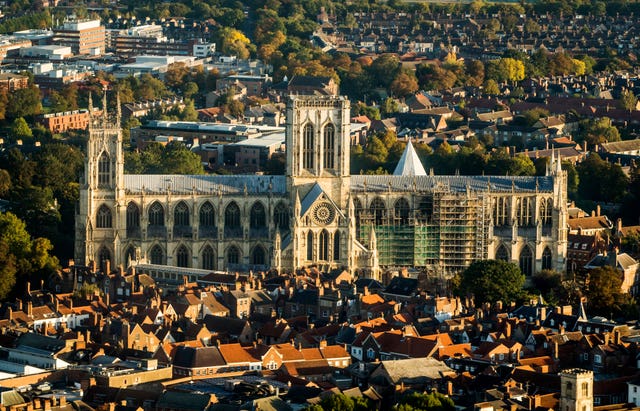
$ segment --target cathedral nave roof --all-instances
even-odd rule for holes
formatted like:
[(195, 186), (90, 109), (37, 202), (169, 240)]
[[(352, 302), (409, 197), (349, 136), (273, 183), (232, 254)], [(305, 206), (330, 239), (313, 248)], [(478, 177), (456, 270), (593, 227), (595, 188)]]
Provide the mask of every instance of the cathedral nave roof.
[(125, 175), (125, 189), (130, 195), (144, 192), (148, 194), (166, 192), (191, 194), (194, 190), (198, 194), (215, 194), (219, 192), (223, 194), (243, 194), (245, 190), (249, 194), (262, 194), (270, 192), (277, 194), (286, 194), (286, 183), (285, 176), (243, 175)]

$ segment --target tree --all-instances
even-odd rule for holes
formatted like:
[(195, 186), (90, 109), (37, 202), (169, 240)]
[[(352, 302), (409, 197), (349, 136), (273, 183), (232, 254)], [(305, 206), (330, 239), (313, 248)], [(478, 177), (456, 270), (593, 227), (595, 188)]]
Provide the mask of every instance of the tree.
[(11, 135), (16, 139), (29, 139), (33, 137), (32, 131), (26, 121), (23, 117), (19, 117), (14, 120), (11, 127)]
[(165, 148), (161, 157), (162, 170), (164, 174), (185, 174), (189, 175), (196, 174), (203, 174), (204, 172), (203, 166), (200, 158), (197, 154), (192, 152), (184, 145), (178, 142), (170, 142)]
[(622, 273), (612, 266), (604, 266), (590, 271), (587, 277), (585, 294), (587, 298), (589, 310), (594, 314), (598, 314), (606, 316), (610, 316), (611, 314), (620, 312), (627, 299), (621, 290), (622, 282)]
[(412, 392), (403, 396), (394, 408), (395, 410), (402, 411), (455, 411), (455, 405), (452, 399), (436, 391), (429, 393), (420, 393)]
[(562, 285), (562, 273), (558, 272), (558, 271), (546, 269), (536, 273), (532, 276), (532, 281), (534, 288), (550, 302), (557, 302)]
[(6, 110), (6, 117), (12, 119), (23, 117), (30, 117), (41, 113), (42, 107), (40, 91), (34, 84), (29, 87), (17, 90), (9, 94)]
[(576, 139), (586, 141), (591, 146), (604, 143), (605, 142), (611, 142), (620, 141), (620, 134), (617, 128), (613, 126), (610, 119), (606, 117), (602, 117), (604, 118), (584, 120), (579, 123), (580, 129)]
[(497, 83), (494, 79), (489, 79), (485, 82), (484, 87), (484, 92), (489, 95), (496, 95), (500, 94), (500, 90)]
[(372, 403), (365, 397), (350, 397), (343, 394), (334, 394), (325, 397), (317, 404), (305, 408), (306, 411), (365, 411), (371, 409)]
[(494, 303), (499, 300), (505, 303), (509, 303), (518, 299), (521, 295), (525, 277), (517, 266), (512, 263), (499, 260), (481, 260), (473, 263), (465, 270), (461, 273), (459, 284), (456, 291), (457, 295), (474, 295), (476, 304), (480, 304), (484, 302)]
[(390, 89), (392, 94), (398, 97), (405, 97), (414, 93), (418, 90), (418, 84), (417, 80), (414, 75), (402, 72), (391, 82)]
[(236, 29), (228, 27), (224, 27), (219, 30), (218, 37), (220, 39), (219, 44), (219, 49), (223, 54), (235, 56), (240, 59), (247, 59), (250, 54), (251, 42), (242, 32)]
[(632, 111), (636, 109), (638, 103), (638, 99), (631, 90), (623, 90), (620, 97), (620, 104), (623, 109), (627, 110)]
[(583, 199), (613, 202), (620, 201), (624, 196), (629, 183), (629, 179), (624, 173), (619, 165), (610, 163), (603, 160), (598, 154), (591, 152), (589, 156), (576, 167), (578, 174), (580, 183), (578, 192)]

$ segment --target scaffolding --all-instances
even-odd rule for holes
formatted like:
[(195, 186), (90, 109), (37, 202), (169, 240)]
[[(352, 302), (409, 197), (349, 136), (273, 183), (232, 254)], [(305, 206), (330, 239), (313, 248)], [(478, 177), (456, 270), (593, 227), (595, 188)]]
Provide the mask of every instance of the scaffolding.
[(409, 266), (430, 268), (444, 275), (456, 273), (467, 267), (474, 261), (487, 258), (487, 253), (490, 217), (489, 199), (484, 193), (471, 191), (461, 192), (453, 192), (447, 187), (440, 187), (429, 193), (416, 194), (412, 202), (414, 206), (405, 214), (395, 209), (378, 209), (358, 210), (358, 238), (364, 244), (368, 244), (371, 230), (375, 228), (379, 265), (390, 267)]

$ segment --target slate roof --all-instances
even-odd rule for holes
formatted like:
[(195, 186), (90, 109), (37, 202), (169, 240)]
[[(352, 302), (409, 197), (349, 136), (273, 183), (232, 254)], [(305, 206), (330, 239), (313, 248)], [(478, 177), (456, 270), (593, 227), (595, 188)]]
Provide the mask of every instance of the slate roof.
[(209, 331), (216, 332), (226, 332), (232, 336), (237, 336), (241, 335), (244, 329), (247, 324), (246, 320), (232, 318), (226, 317), (222, 317), (211, 315), (206, 315), (203, 322)]
[(226, 363), (219, 350), (218, 347), (214, 346), (197, 348), (186, 346), (178, 346), (175, 353), (173, 361), (173, 365), (178, 367), (191, 368), (219, 366), (225, 365)]
[(431, 192), (439, 186), (455, 192), (466, 192), (468, 187), (471, 191), (484, 192), (510, 192), (514, 191), (523, 192), (546, 192), (553, 192), (553, 177), (548, 176), (531, 177), (527, 176), (409, 176), (385, 175), (351, 175), (351, 192), (385, 192), (389, 191), (404, 192), (411, 190), (415, 187), (417, 191), (423, 191)]
[(402, 381), (409, 382), (416, 380), (435, 380), (440, 379), (445, 375), (455, 372), (444, 363), (433, 358), (412, 358), (412, 359), (388, 361), (381, 361), (381, 367), (383, 367), (390, 380), (393, 384), (397, 384)]
[(58, 352), (65, 347), (65, 342), (55, 338), (30, 332), (24, 334), (19, 337), (17, 341), (16, 346), (21, 349), (27, 348), (31, 348), (47, 352), (54, 353)]
[(239, 175), (138, 175), (124, 174), (125, 189), (129, 194), (156, 193), (164, 193), (168, 192), (187, 194), (191, 193), (202, 194), (243, 194), (245, 190), (249, 194), (262, 194), (270, 192), (277, 194), (286, 194), (286, 181), (285, 176)]
[(167, 391), (161, 394), (156, 404), (156, 409), (187, 410), (201, 411), (207, 408), (211, 400), (211, 396), (207, 394), (201, 394), (190, 392), (185, 392)]
[(399, 277), (394, 277), (390, 283), (387, 287), (384, 292), (388, 294), (400, 295), (405, 296), (412, 296), (415, 292), (417, 288), (418, 284), (418, 279)]

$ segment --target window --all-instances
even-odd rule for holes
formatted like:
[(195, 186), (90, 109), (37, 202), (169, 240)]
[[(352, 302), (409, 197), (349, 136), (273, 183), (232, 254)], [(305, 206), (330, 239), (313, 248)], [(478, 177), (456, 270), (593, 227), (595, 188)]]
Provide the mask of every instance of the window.
[(328, 250), (329, 244), (329, 234), (326, 230), (322, 230), (320, 233), (319, 240), (319, 248), (320, 246), (319, 255), (319, 259), (322, 260), (329, 260)]
[(225, 227), (230, 228), (240, 228), (240, 210), (238, 206), (235, 202), (231, 202), (225, 210)]
[(186, 247), (184, 245), (179, 247), (176, 254), (177, 260), (177, 266), (180, 267), (188, 267), (189, 265), (189, 253)]
[(157, 202), (154, 202), (149, 209), (149, 226), (164, 226), (164, 210), (161, 204)]
[(164, 258), (164, 256), (162, 248), (158, 245), (155, 245), (151, 250), (150, 254), (151, 264), (163, 264)]
[(240, 258), (240, 253), (237, 247), (233, 246), (230, 246), (227, 252), (227, 260), (228, 264), (239, 264)]
[(601, 364), (602, 362), (602, 360), (601, 355), (597, 354), (594, 354), (594, 363), (597, 364)]
[(314, 166), (314, 130), (312, 124), (306, 124), (303, 129), (303, 168), (309, 170), (313, 170)]
[(394, 212), (396, 221), (401, 225), (407, 225), (409, 221), (409, 213), (410, 209), (408, 201), (403, 198), (399, 198), (396, 202), (394, 206)]
[(202, 268), (204, 269), (211, 270), (215, 269), (215, 254), (213, 248), (208, 245), (203, 249), (202, 254)]
[(126, 215), (126, 219), (127, 229), (135, 229), (139, 228), (140, 224), (140, 212), (138, 206), (134, 202), (130, 202), (127, 206)]
[(370, 359), (374, 359), (375, 357), (375, 351), (371, 348), (370, 347), (367, 351), (367, 358)]
[(509, 255), (507, 250), (503, 243), (498, 248), (496, 252), (496, 256), (495, 258), (496, 260), (509, 261)]
[(550, 270), (552, 266), (552, 257), (551, 250), (547, 247), (545, 247), (545, 248), (542, 255), (542, 269)]
[(307, 243), (306, 248), (307, 246), (307, 260), (311, 261), (312, 259), (313, 261), (313, 232), (309, 231), (307, 235)]
[(499, 226), (508, 225), (510, 217), (509, 216), (510, 213), (509, 206), (510, 199), (506, 197), (499, 197), (496, 199), (496, 203), (494, 211), (494, 225)]
[(335, 128), (333, 124), (327, 124), (324, 129), (324, 162), (323, 167), (327, 169), (333, 169), (335, 160)]
[(265, 263), (265, 251), (263, 247), (258, 245), (254, 249), (252, 255), (252, 264), (255, 265), (264, 265)]
[(587, 396), (589, 396), (589, 384), (587, 382), (583, 382), (582, 385), (582, 395), (586, 397)]
[(189, 226), (190, 224), (189, 207), (182, 201), (175, 207), (174, 214), (174, 226)]
[(96, 228), (112, 228), (112, 217), (111, 210), (104, 204), (100, 206), (97, 213), (96, 224)]
[(540, 218), (543, 225), (548, 225), (552, 223), (552, 215), (553, 203), (553, 199), (549, 198), (550, 199), (542, 199), (540, 205)]
[(532, 252), (530, 247), (524, 246), (520, 254), (520, 268), (521, 272), (527, 276), (531, 276), (533, 273), (533, 257)]
[(101, 270), (104, 272), (106, 271), (106, 263), (107, 261), (111, 261), (111, 254), (110, 250), (106, 247), (102, 246), (100, 249), (98, 256), (100, 263)]
[(99, 157), (98, 166), (98, 187), (109, 187), (111, 183), (110, 159), (107, 153), (103, 152)]
[(285, 230), (289, 229), (289, 212), (287, 208), (284, 203), (280, 202), (276, 206), (274, 210), (274, 224), (277, 229)]
[(266, 225), (266, 218), (265, 209), (261, 202), (255, 202), (251, 208), (250, 223), (250, 228), (264, 228)]
[(207, 201), (201, 206), (199, 214), (199, 225), (202, 227), (216, 227), (215, 220), (215, 211), (213, 205)]
[(340, 232), (336, 231), (334, 235), (333, 252), (333, 260), (339, 260), (340, 258)]
[(516, 204), (517, 217), (519, 226), (528, 226), (533, 224), (533, 205), (534, 203), (531, 197), (526, 197), (517, 200)]
[(370, 212), (376, 225), (382, 225), (385, 217), (386, 208), (384, 204), (383, 200), (378, 197), (376, 197), (372, 202), (370, 206)]

